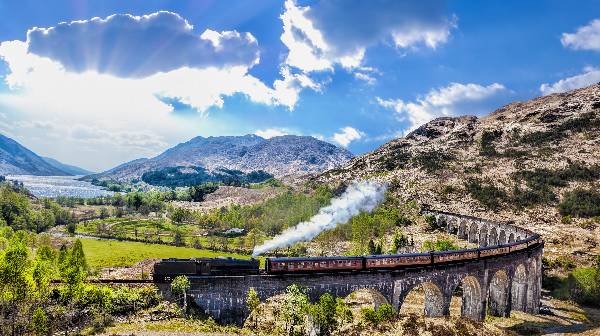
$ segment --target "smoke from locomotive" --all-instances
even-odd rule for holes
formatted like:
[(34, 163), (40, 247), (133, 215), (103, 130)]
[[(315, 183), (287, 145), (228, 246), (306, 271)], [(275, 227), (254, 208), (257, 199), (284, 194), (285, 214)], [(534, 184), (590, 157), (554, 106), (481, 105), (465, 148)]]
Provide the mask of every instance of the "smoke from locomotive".
[(370, 212), (380, 203), (383, 201), (387, 185), (378, 183), (373, 181), (363, 180), (365, 181), (353, 182), (342, 195), (331, 200), (331, 204), (320, 209), (317, 215), (313, 216), (309, 221), (300, 223), (294, 227), (286, 230), (281, 234), (266, 242), (262, 245), (254, 248), (253, 257), (275, 249), (288, 247), (300, 241), (310, 241), (320, 233), (326, 230), (333, 229), (336, 225), (345, 223), (353, 217), (357, 215), (362, 211)]

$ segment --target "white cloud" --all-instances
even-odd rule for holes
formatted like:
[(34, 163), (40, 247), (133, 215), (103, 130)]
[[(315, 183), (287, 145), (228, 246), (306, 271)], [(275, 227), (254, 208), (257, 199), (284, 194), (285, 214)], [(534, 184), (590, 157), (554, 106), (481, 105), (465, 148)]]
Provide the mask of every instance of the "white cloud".
[(591, 50), (600, 51), (600, 19), (595, 19), (585, 26), (579, 27), (575, 33), (563, 33), (561, 39), (561, 43), (566, 47), (576, 50)]
[(357, 129), (349, 126), (340, 129), (339, 133), (334, 133), (332, 140), (338, 144), (343, 147), (347, 147), (352, 142), (362, 138), (366, 135)]
[(586, 67), (582, 74), (577, 75), (563, 79), (551, 84), (545, 83), (540, 86), (540, 92), (544, 95), (555, 93), (559, 93), (568, 91), (588, 86), (600, 82), (600, 69), (592, 67)]
[(434, 48), (447, 41), (451, 30), (455, 26), (456, 18), (447, 18), (443, 12), (444, 8), (443, 3), (438, 1), (426, 1), (412, 2), (388, 0), (373, 2), (353, 2), (338, 0), (320, 1), (311, 6), (298, 6), (295, 0), (286, 0), (284, 12), (281, 16), (284, 31), (280, 38), (289, 50), (285, 63), (306, 72), (330, 70), (337, 64), (348, 69), (358, 68), (363, 61), (368, 47), (389, 40), (399, 49), (422, 47)]
[(198, 36), (193, 31), (193, 27), (186, 20), (176, 13), (162, 11), (137, 17), (127, 14), (115, 14), (103, 19), (98, 17), (86, 20), (59, 23), (57, 26), (48, 28), (32, 28), (27, 33), (28, 52), (50, 58), (61, 63), (67, 71), (80, 72), (92, 71), (124, 77), (145, 77), (160, 72), (167, 72), (184, 67), (195, 68), (244, 66), (250, 67), (258, 63), (259, 57), (258, 43), (252, 34), (233, 31), (218, 32), (208, 29)]
[(311, 78), (304, 74), (292, 74), (288, 66), (282, 66), (280, 70), (283, 79), (274, 81), (273, 99), (283, 105), (291, 107), (295, 106), (299, 98), (300, 92), (305, 88), (309, 88), (320, 93), (322, 85), (314, 81)]
[(408, 131), (414, 130), (421, 125), (441, 116), (450, 116), (472, 114), (478, 114), (486, 111), (484, 106), (481, 103), (499, 94), (507, 91), (503, 85), (496, 83), (486, 86), (475, 84), (471, 84), (452, 83), (448, 86), (431, 90), (428, 94), (423, 97), (418, 97), (416, 101), (412, 102), (406, 102), (400, 99), (389, 99), (387, 100), (377, 97), (376, 100), (379, 105), (385, 108), (394, 110), (398, 113), (401, 120), (407, 117), (410, 123)]
[[(246, 50), (242, 45), (240, 55), (228, 57), (222, 53), (237, 52), (231, 45), (232, 41), (256, 44), (256, 40), (248, 34), (233, 32), (216, 32), (208, 30), (196, 38), (204, 41), (202, 45), (223, 57), (215, 57), (204, 63), (194, 63), (190, 60), (181, 60), (161, 68), (159, 62), (146, 65), (143, 72), (130, 72), (124, 62), (116, 68), (97, 66), (87, 70), (78, 68), (80, 63), (66, 61), (67, 56), (61, 54), (54, 59), (52, 55), (41, 56), (29, 50), (31, 41), (5, 41), (0, 43), (0, 60), (6, 63), (8, 71), (4, 79), (10, 90), (0, 94), (0, 105), (11, 112), (10, 122), (0, 122), (0, 130), (13, 135), (19, 129), (21, 139), (46, 138), (35, 143), (29, 140), (25, 143), (39, 149), (54, 134), (67, 134), (41, 153), (60, 152), (57, 157), (73, 163), (81, 163), (82, 158), (75, 155), (79, 149), (88, 148), (92, 151), (112, 154), (92, 156), (95, 162), (83, 164), (97, 170), (107, 168), (116, 163), (143, 155), (152, 155), (172, 144), (197, 135), (200, 130), (211, 123), (211, 119), (205, 118), (202, 125), (194, 125), (174, 116), (172, 107), (165, 98), (176, 100), (193, 108), (205, 115), (210, 107), (223, 107), (225, 97), (240, 94), (252, 102), (269, 105), (279, 105), (294, 109), (302, 89), (320, 90), (320, 86), (303, 73), (295, 73), (287, 67), (281, 69), (282, 79), (274, 81), (272, 88), (248, 72), (257, 59), (245, 56)], [(60, 35), (67, 40), (73, 36), (85, 38), (82, 28), (74, 35), (59, 32), (76, 24), (59, 25), (60, 29), (35, 29), (35, 34), (30, 32), (29, 37), (46, 30), (55, 43)], [(34, 132), (33, 128), (21, 123), (28, 120), (51, 123), (58, 128), (50, 132)], [(127, 16), (113, 16), (104, 20), (94, 19), (82, 22), (107, 25), (117, 19), (140, 24), (143, 19)], [(181, 18), (170, 15), (162, 24), (175, 24), (170, 29), (181, 30), (184, 35), (189, 33), (187, 23), (182, 25)], [(76, 125), (92, 125), (96, 135), (81, 130), (71, 131)], [(38, 45), (35, 49), (39, 52), (52, 50), (41, 48), (43, 35), (34, 39)], [(173, 57), (177, 57), (179, 50), (172, 50)], [(166, 71), (173, 64), (180, 67)], [(133, 44), (128, 52), (136, 52)], [(133, 59), (130, 53), (125, 58)]]
[(293, 133), (288, 130), (284, 128), (268, 128), (270, 129), (258, 130), (254, 133), (254, 134), (266, 139), (269, 139), (273, 137), (286, 135), (293, 134)]

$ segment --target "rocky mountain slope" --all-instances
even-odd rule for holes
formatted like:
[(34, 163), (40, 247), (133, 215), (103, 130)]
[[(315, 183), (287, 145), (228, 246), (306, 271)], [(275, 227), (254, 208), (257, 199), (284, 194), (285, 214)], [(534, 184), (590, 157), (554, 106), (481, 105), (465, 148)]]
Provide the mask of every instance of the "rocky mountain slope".
[(134, 160), (102, 173), (88, 176), (88, 179), (94, 178), (128, 182), (140, 178), (145, 172), (154, 171), (167, 167), (188, 166), (197, 166), (202, 167), (210, 171), (218, 168), (233, 169), (247, 172), (263, 170), (277, 177), (319, 172), (336, 167), (352, 158), (352, 154), (346, 150), (308, 136), (296, 136), (290, 135), (275, 137), (268, 139), (253, 135), (243, 136), (197, 137), (167, 150), (154, 158)]
[(82, 168), (76, 166), (63, 163), (55, 159), (47, 157), (42, 157), (42, 159), (52, 166), (68, 174), (69, 175), (85, 175), (92, 174), (92, 172)]
[(56, 176), (72, 175), (50, 163), (45, 159), (41, 157), (12, 139), (0, 134), (0, 175), (27, 175)]
[[(355, 158), (340, 168), (328, 171), (315, 178), (319, 182), (338, 183), (358, 178), (372, 178), (390, 182), (393, 193), (404, 200), (413, 200), (437, 209), (501, 220), (510, 220), (544, 235), (547, 243), (546, 251), (567, 254), (584, 259), (600, 253), (600, 217), (593, 217), (597, 206), (589, 201), (600, 186), (600, 83), (589, 87), (565, 93), (541, 97), (525, 102), (518, 102), (507, 105), (482, 118), (471, 116), (438, 118), (420, 127), (405, 137), (393, 140), (370, 153)], [(586, 207), (568, 207), (569, 199), (585, 203), (587, 197)], [(575, 198), (573, 190), (587, 191)]]

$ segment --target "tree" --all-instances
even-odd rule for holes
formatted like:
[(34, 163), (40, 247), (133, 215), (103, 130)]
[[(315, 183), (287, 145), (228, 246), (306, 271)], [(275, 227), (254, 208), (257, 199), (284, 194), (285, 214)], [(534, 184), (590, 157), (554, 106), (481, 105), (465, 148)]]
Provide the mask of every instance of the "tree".
[[(257, 293), (253, 287), (251, 287), (248, 292), (246, 300), (246, 305), (248, 310), (252, 315), (252, 311), (253, 312), (259, 308), (260, 304), (261, 303)], [(255, 316), (254, 323), (254, 327), (258, 326), (257, 325), (257, 320), (256, 316), (261, 312), (257, 311), (256, 311)]]
[(185, 276), (182, 275), (178, 276), (172, 281), (171, 286), (171, 292), (176, 295), (182, 295), (183, 297), (184, 314), (187, 314), (187, 291), (189, 290), (190, 286), (190, 282), (188, 278)]
[(186, 209), (177, 207), (175, 207), (170, 211), (169, 215), (170, 219), (175, 223), (179, 224), (190, 219), (192, 217), (190, 211)]
[(182, 232), (180, 231), (182, 230), (176, 229), (173, 236), (173, 243), (177, 246), (184, 246), (185, 244), (184, 238)]
[(44, 298), (47, 296), (50, 282), (54, 277), (56, 271), (55, 266), (56, 254), (49, 244), (41, 244), (36, 253), (36, 259), (35, 257), (32, 276), (38, 290), (40, 297)]
[[(68, 298), (78, 295), (87, 276), (88, 267), (83, 250), (81, 241), (77, 239), (71, 248), (66, 253), (63, 257), (63, 261), (59, 266), (61, 277), (67, 286), (67, 290), (66, 294)], [(61, 256), (59, 253), (59, 259)]]
[(319, 302), (311, 307), (311, 314), (316, 322), (319, 324), (320, 335), (328, 335), (335, 329), (337, 324), (336, 319), (336, 301), (332, 295), (328, 293), (322, 294), (319, 299)]
[(41, 307), (37, 307), (33, 313), (31, 320), (31, 328), (36, 335), (47, 335), (49, 330), (49, 326), (48, 319), (44, 311)]
[(287, 287), (286, 293), (281, 311), (279, 312), (285, 324), (285, 330), (288, 335), (304, 335), (304, 318), (306, 315), (309, 305), (308, 297), (298, 285), (294, 284)]
[(202, 243), (200, 238), (196, 237), (194, 237), (192, 241), (192, 247), (196, 249), (201, 249), (202, 247)]
[(337, 320), (342, 322), (343, 323), (347, 323), (352, 321), (353, 316), (352, 312), (343, 299), (337, 297), (336, 302), (335, 312), (336, 318)]
[(369, 255), (375, 255), (376, 253), (376, 247), (374, 241), (371, 239), (368, 244), (368, 251)]
[(100, 210), (99, 218), (104, 219), (110, 216), (109, 211), (106, 207), (102, 207)]
[(407, 236), (402, 233), (401, 231), (397, 231), (394, 235), (392, 242), (392, 253), (398, 253), (399, 249), (406, 247), (409, 243)]

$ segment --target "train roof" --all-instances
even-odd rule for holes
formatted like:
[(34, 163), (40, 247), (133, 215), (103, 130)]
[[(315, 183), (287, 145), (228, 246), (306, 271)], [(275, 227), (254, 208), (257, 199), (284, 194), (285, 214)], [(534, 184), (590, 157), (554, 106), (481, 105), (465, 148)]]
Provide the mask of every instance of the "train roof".
[(340, 260), (357, 260), (363, 258), (360, 256), (334, 256), (332, 257), (272, 257), (266, 258), (269, 260), (278, 262), (301, 261), (317, 261)]
[(222, 262), (224, 261), (232, 263), (256, 263), (259, 261), (255, 258), (247, 259), (241, 259), (229, 257), (218, 257), (214, 258), (190, 258), (186, 259), (176, 258), (172, 258), (162, 259), (161, 262)]
[(439, 251), (435, 251), (432, 253), (437, 254), (451, 254), (458, 253), (473, 252), (477, 252), (478, 250), (478, 248), (472, 248), (470, 249), (461, 249), (455, 250)]
[(364, 257), (370, 259), (384, 258), (407, 257), (423, 256), (427, 256), (431, 255), (427, 252), (423, 253), (411, 253), (395, 254), (375, 255), (368, 255)]

